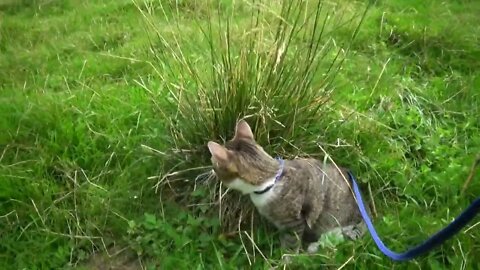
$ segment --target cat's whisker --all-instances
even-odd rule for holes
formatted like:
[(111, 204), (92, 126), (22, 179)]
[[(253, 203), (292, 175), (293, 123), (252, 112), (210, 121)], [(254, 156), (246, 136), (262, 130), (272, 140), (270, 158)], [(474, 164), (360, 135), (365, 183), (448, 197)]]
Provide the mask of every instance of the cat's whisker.
[(159, 180), (154, 186), (155, 190), (157, 191), (160, 186), (165, 182), (168, 184), (169, 184), (169, 178), (182, 175), (183, 174), (187, 172), (189, 172), (197, 170), (202, 170), (207, 168), (211, 168), (211, 166), (198, 166), (200, 167), (195, 167), (177, 171), (172, 171), (166, 174), (159, 176), (152, 176), (147, 179), (152, 179), (159, 178)]
[(199, 203), (195, 204), (189, 204), (185, 206), (187, 207), (191, 207), (206, 206), (213, 206), (217, 203)]
[(195, 177), (195, 182), (198, 181), (207, 181), (213, 179), (215, 176), (213, 172), (211, 171), (213, 170), (209, 170), (205, 172), (200, 174)]

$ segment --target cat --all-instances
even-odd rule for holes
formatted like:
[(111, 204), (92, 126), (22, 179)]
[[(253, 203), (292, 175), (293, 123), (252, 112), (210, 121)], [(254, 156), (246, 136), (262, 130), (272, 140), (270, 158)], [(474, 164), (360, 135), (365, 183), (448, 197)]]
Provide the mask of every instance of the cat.
[(282, 247), (297, 252), (308, 245), (307, 252), (313, 253), (318, 250), (320, 236), (325, 233), (336, 232), (348, 239), (355, 240), (363, 236), (366, 229), (349, 184), (347, 170), (313, 159), (306, 159), (282, 160), (273, 158), (259, 145), (255, 141), (252, 130), (245, 120), (240, 120), (236, 125), (234, 137), (223, 146), (210, 140), (207, 145), (210, 152), (213, 169), (212, 171), (221, 182), (229, 188), (249, 195), (258, 212), (280, 230), (280, 242)]

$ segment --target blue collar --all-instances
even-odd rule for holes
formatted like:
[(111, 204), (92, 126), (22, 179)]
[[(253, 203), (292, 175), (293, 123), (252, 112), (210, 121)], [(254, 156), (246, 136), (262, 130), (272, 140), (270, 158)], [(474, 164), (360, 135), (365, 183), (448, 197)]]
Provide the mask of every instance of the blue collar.
[(260, 195), (265, 193), (271, 189), (276, 183), (276, 182), (280, 180), (283, 175), (284, 167), (284, 161), (282, 158), (278, 157), (276, 158), (280, 165), (280, 167), (275, 176), (275, 180), (274, 183), (268, 186), (264, 189), (260, 191), (254, 191), (255, 194)]
[(275, 183), (283, 176), (284, 166), (285, 161), (282, 158), (278, 157), (276, 158), (280, 165), (279, 169), (276, 174), (275, 179)]

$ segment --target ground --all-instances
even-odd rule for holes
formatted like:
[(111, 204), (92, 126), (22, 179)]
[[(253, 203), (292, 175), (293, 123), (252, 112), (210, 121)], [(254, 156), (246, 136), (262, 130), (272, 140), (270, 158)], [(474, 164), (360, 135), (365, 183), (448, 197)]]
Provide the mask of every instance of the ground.
[[(208, 53), (189, 49), (188, 45), (207, 45), (195, 25), (210, 14), (210, 9), (199, 1), (66, 0), (62, 1), (40, 0), (30, 1), (0, 1), (0, 252), (0, 269), (44, 269), (88, 267), (101, 264), (103, 254), (123, 250), (121, 254), (110, 259), (111, 265), (122, 264), (125, 270), (140, 266), (154, 268), (235, 268), (240, 264), (260, 269), (283, 265), (277, 235), (265, 221), (257, 218), (233, 231), (222, 223), (215, 205), (197, 203), (213, 191), (203, 184), (184, 190), (154, 187), (171, 166), (164, 152), (173, 147), (166, 118), (160, 113), (171, 104), (161, 93), (168, 85), (181, 85), (185, 77), (180, 73), (162, 76), (158, 71), (163, 59), (177, 61), (172, 54), (153, 59), (152, 48), (159, 43), (141, 12), (157, 11), (153, 27), (165, 36), (183, 35), (184, 56), (209, 70)], [(461, 190), (475, 157), (480, 151), (480, 30), (477, 17), (480, 12), (480, 1), (461, 1), (383, 0), (372, 4), (355, 39), (348, 42), (356, 26), (352, 25), (328, 33), (337, 44), (349, 44), (349, 52), (332, 82), (327, 121), (320, 120), (308, 128), (337, 162), (354, 170), (374, 205), (375, 223), (388, 246), (398, 251), (418, 243), (448, 223), (480, 193), (480, 179), (474, 178), (465, 192)], [(386, 269), (398, 268), (473, 269), (480, 267), (475, 257), (480, 251), (478, 223), (474, 222), (451, 240), (427, 255), (409, 263), (394, 263), (382, 255), (368, 236), (356, 243), (346, 242), (325, 247), (315, 256), (300, 255), (293, 259), (292, 266), (315, 269), (320, 266), (331, 268)], [(361, 12), (366, 2), (333, 1), (350, 13)], [(170, 15), (161, 16), (160, 2), (175, 9), (180, 18), (178, 24), (173, 24)], [(233, 22), (241, 28), (248, 14), (239, 8)], [(196, 167), (208, 167), (208, 158), (187, 160)], [(203, 137), (191, 132), (190, 137), (206, 142), (214, 137)], [(229, 11), (234, 2), (222, 0), (223, 7)], [(193, 181), (195, 174), (188, 174), (185, 179)]]

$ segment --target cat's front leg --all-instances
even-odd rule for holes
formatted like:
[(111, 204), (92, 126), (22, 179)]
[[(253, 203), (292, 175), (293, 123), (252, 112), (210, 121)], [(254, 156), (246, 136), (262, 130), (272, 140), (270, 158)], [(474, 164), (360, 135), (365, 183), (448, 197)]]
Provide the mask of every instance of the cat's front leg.
[[(346, 226), (342, 227), (337, 227), (324, 233), (325, 235), (329, 235), (333, 236), (340, 241), (344, 241), (346, 239), (350, 240), (355, 241), (359, 239), (364, 235), (367, 230), (365, 223), (361, 222), (360, 223)], [(319, 237), (318, 241), (309, 243), (307, 250), (309, 254), (317, 253), (319, 248), (322, 244), (322, 237)]]
[(346, 226), (342, 228), (342, 232), (344, 236), (353, 241), (355, 241), (363, 237), (368, 229), (367, 228), (366, 224), (363, 222), (359, 222), (359, 223), (352, 225)]
[(283, 225), (284, 229), (281, 234), (280, 238), (281, 248), (292, 252), (296, 254), (298, 253), (302, 245), (302, 239), (305, 229), (305, 222), (299, 218), (298, 220), (294, 220), (289, 222), (285, 222)]
[(282, 232), (280, 239), (281, 248), (296, 254), (297, 253), (298, 253), (301, 246), (301, 239), (296, 233), (292, 232)]
[(283, 231), (280, 236), (280, 242), (282, 250), (286, 251), (287, 253), (282, 255), (282, 261), (283, 261), (285, 265), (287, 265), (291, 263), (292, 256), (299, 254), (301, 245), (301, 231)]

